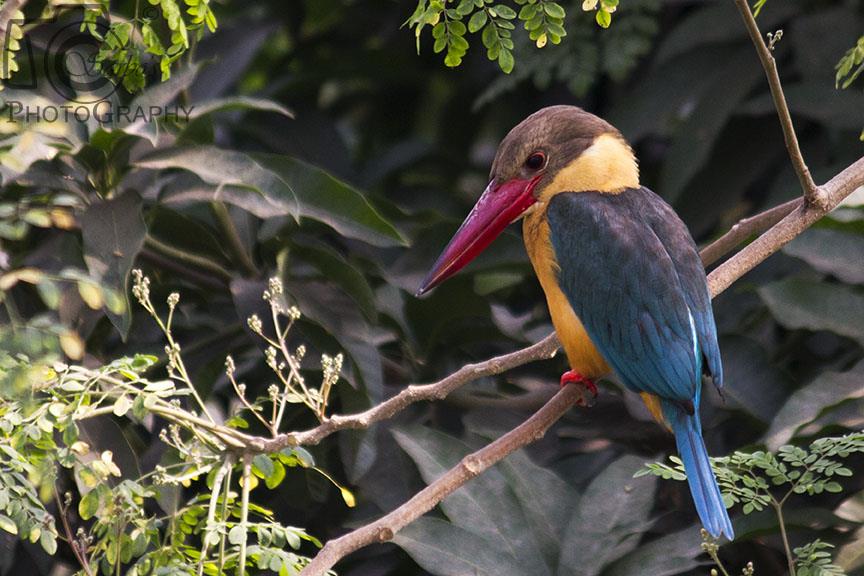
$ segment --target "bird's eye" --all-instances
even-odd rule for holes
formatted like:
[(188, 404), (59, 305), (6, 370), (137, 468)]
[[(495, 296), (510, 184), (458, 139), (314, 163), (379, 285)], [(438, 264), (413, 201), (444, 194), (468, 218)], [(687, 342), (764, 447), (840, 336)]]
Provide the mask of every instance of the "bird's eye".
[(546, 157), (544, 153), (540, 152), (535, 152), (530, 155), (525, 161), (525, 165), (529, 170), (536, 171), (540, 169), (545, 165)]

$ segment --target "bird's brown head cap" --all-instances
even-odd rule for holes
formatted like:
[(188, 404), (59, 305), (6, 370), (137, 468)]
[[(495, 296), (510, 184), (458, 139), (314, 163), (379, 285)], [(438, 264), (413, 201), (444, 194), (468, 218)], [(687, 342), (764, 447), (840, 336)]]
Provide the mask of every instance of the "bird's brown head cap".
[(490, 172), (490, 179), (500, 182), (530, 178), (542, 171), (544, 175), (534, 190), (542, 190), (551, 178), (594, 144), (599, 136), (607, 134), (623, 141), (619, 131), (606, 121), (576, 106), (558, 105), (544, 108), (530, 115), (511, 130), (500, 144)]

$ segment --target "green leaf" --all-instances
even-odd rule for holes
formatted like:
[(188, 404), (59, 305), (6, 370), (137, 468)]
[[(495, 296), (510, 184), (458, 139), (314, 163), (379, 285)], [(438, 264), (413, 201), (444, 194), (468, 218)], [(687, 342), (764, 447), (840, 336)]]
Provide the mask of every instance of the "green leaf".
[[(503, 560), (509, 561), (511, 568), (507, 573), (517, 573), (523, 576), (551, 574), (550, 566), (536, 560), (543, 557), (537, 540), (539, 535), (526, 531), (527, 520), (523, 510), (505, 478), (498, 469), (493, 468), (487, 470), (470, 483), (451, 495), (441, 503), (442, 510), (455, 525), (489, 541), (491, 546)], [(393, 435), (397, 442), (416, 464), (425, 482), (430, 483), (458, 463), (461, 458), (469, 452), (469, 447), (457, 439), (436, 431), (419, 426), (394, 431)]]
[(530, 531), (537, 536), (540, 546), (550, 565), (556, 565), (561, 546), (562, 535), (568, 519), (579, 499), (579, 494), (564, 480), (550, 470), (537, 465), (530, 459), (523, 449), (508, 456), (498, 466), (507, 479), (508, 484), (515, 494), (525, 513)]
[(119, 417), (123, 417), (132, 407), (133, 401), (129, 399), (128, 395), (124, 394), (115, 401), (113, 408), (113, 412), (115, 416)]
[(0, 529), (1, 529), (14, 535), (18, 533), (17, 527), (15, 523), (12, 519), (7, 516), (0, 514)]
[[(511, 7), (504, 4), (497, 4), (494, 8), (495, 11), (500, 18), (504, 18), (506, 20), (511, 20), (516, 18), (517, 14)], [(548, 3), (546, 6), (552, 5), (557, 6), (552, 3)]]
[(344, 236), (361, 240), (376, 246), (403, 246), (408, 244), (397, 230), (355, 189), (315, 167), (290, 157), (273, 154), (248, 155), (211, 146), (189, 146), (161, 151), (145, 157), (136, 164), (141, 167), (158, 170), (178, 168), (190, 171), (215, 188), (195, 186), (170, 190), (163, 193), (164, 200), (175, 201), (204, 201), (221, 200), (238, 206), (262, 218), (266, 218), (290, 214), (323, 222)]
[(91, 276), (99, 280), (100, 284), (109, 290), (123, 295), (123, 310), (108, 308), (105, 313), (125, 341), (131, 322), (131, 312), (128, 287), (129, 274), (132, 266), (143, 245), (146, 229), (142, 215), (142, 199), (134, 192), (128, 191), (117, 197), (94, 203), (80, 216), (85, 260)]
[(258, 454), (253, 458), (252, 465), (252, 469), (255, 474), (261, 478), (266, 478), (270, 476), (274, 473), (275, 469), (270, 457), (264, 454)]
[(500, 576), (506, 574), (524, 574), (516, 570), (510, 558), (496, 549), (491, 542), (465, 529), (437, 518), (421, 517), (398, 532), (392, 540), (410, 555), (414, 561), (427, 571), (438, 576)]
[(802, 259), (818, 271), (832, 275), (845, 282), (850, 283), (864, 284), (864, 236), (825, 228), (817, 228), (808, 230), (784, 247), (783, 251), (792, 256)]
[(237, 96), (209, 100), (192, 106), (189, 116), (190, 120), (199, 118), (216, 112), (237, 110), (273, 112), (291, 118), (295, 117), (293, 112), (279, 103), (268, 99), (243, 96)]
[(764, 438), (764, 442), (770, 449), (775, 450), (793, 438), (797, 430), (815, 420), (823, 413), (848, 401), (859, 398), (864, 398), (864, 387), (861, 382), (864, 377), (864, 360), (847, 372), (825, 372), (803, 387), (794, 392), (778, 412)]
[(854, 339), (864, 347), (864, 293), (849, 286), (797, 279), (787, 279), (760, 287), (758, 293), (778, 322), (785, 327), (790, 329), (825, 330)]
[(280, 485), (286, 476), (286, 470), (284, 465), (278, 460), (272, 461), (273, 469), (273, 473), (265, 478), (265, 485), (270, 489), (274, 489)]
[(57, 544), (56, 535), (45, 527), (42, 531), (39, 538), (40, 545), (47, 554), (54, 555), (57, 549)]
[(241, 525), (236, 525), (231, 528), (228, 534), (228, 539), (231, 544), (235, 545), (239, 545), (246, 541), (247, 535), (245, 528)]
[(515, 61), (511, 51), (506, 49), (501, 48), (498, 58), (499, 65), (501, 69), (504, 73), (509, 74), (514, 69)]
[(610, 26), (612, 17), (611, 13), (610, 13), (605, 10), (602, 7), (596, 11), (595, 17), (597, 24), (603, 28), (607, 28)]
[(468, 25), (468, 29), (471, 33), (475, 33), (481, 29), (486, 24), (487, 20), (487, 13), (482, 10), (473, 14), (469, 21)]
[(291, 214), (298, 218), (300, 211), (299, 200), (290, 185), (272, 171), (264, 167), (248, 155), (240, 152), (202, 145), (165, 149), (146, 156), (137, 162), (137, 166), (157, 170), (176, 168), (191, 171), (205, 182), (217, 187), (208, 200), (223, 200), (237, 205), (261, 217)]
[(566, 13), (563, 7), (558, 4), (554, 2), (545, 2), (543, 5), (544, 10), (549, 17), (561, 19), (565, 18)]
[(683, 530), (667, 535), (643, 545), (615, 563), (608, 570), (604, 571), (604, 576), (631, 576), (637, 574), (642, 574), (654, 576), (671, 576), (684, 573), (709, 562), (697, 559), (702, 553), (698, 526), (693, 526)]
[[(186, 68), (178, 73), (172, 75), (170, 79), (164, 82), (156, 83), (150, 88), (138, 95), (129, 106), (132, 118), (119, 118), (122, 131), (128, 134), (147, 138), (154, 147), (158, 145), (159, 123), (152, 119), (134, 119), (135, 111), (147, 111), (153, 109), (168, 110), (170, 104), (175, 101), (181, 92), (189, 87), (194, 82), (199, 70), (198, 64)], [(182, 117), (187, 113), (191, 113), (192, 106), (188, 106), (185, 110), (178, 105), (176, 109), (177, 116)]]
[(592, 576), (600, 574), (604, 567), (635, 549), (649, 523), (648, 519), (653, 502), (657, 481), (656, 476), (632, 477), (643, 465), (645, 459), (635, 456), (624, 456), (611, 464), (589, 484), (566, 529), (562, 543), (558, 574), (562, 576)]
[(161, 205), (148, 208), (146, 216), (146, 221), (149, 236), (167, 245), (208, 259), (227, 268), (231, 267), (231, 260), (227, 253), (224, 241), (220, 240), (217, 231), (211, 226), (186, 214), (167, 208)]
[(301, 209), (301, 216), (317, 220), (328, 225), (344, 236), (361, 240), (375, 246), (408, 246), (408, 242), (395, 227), (382, 216), (359, 191), (316, 167), (290, 157), (273, 154), (256, 154), (252, 156), (263, 165), (272, 170), (292, 186), (300, 201)]
[(37, 290), (43, 302), (49, 309), (56, 310), (60, 303), (60, 299), (61, 295), (60, 290), (56, 282), (48, 278), (43, 278), (37, 285)]
[(83, 496), (79, 503), (78, 510), (79, 514), (83, 520), (87, 520), (95, 516), (99, 509), (100, 503), (99, 490), (93, 489)]

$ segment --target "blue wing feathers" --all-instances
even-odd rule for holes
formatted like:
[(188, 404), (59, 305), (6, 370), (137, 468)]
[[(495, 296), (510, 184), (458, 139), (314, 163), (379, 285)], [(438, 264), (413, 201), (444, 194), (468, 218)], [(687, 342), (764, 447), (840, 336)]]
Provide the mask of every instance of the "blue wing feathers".
[[(683, 224), (669, 205), (661, 201), (650, 202), (651, 214), (649, 219), (651, 228), (663, 244), (671, 258), (675, 263), (677, 274), (684, 290), (685, 299), (692, 313), (700, 346), (707, 361), (707, 368), (716, 386), (722, 387), (723, 379), (722, 365), (717, 340), (716, 327), (711, 308), (710, 296), (704, 278), (704, 268), (694, 242)], [(654, 195), (649, 190), (643, 189), (649, 194)]]
[(547, 210), (552, 245), (560, 268), (558, 283), (600, 353), (629, 389), (661, 397), (664, 416), (675, 434), (678, 450), (685, 465), (693, 499), (704, 526), (712, 535), (733, 537), (731, 524), (709, 463), (701, 432), (699, 409), (703, 368), (719, 387), (723, 379), (717, 336), (704, 269), (691, 236), (674, 211), (649, 189), (629, 189), (615, 195), (586, 192), (557, 194), (550, 200)]
[[(561, 269), (559, 284), (600, 352), (623, 378), (625, 385), (639, 392), (649, 392), (662, 397), (684, 401), (692, 400), (700, 381), (697, 359), (693, 357), (693, 345), (684, 288), (674, 261), (667, 252), (661, 238), (651, 229), (650, 192), (643, 189), (627, 191), (617, 195), (590, 193), (565, 193), (556, 195), (550, 202), (547, 210), (553, 247)], [(652, 334), (646, 338), (646, 321), (654, 324), (649, 330)], [(701, 279), (706, 295), (704, 271), (700, 268)]]

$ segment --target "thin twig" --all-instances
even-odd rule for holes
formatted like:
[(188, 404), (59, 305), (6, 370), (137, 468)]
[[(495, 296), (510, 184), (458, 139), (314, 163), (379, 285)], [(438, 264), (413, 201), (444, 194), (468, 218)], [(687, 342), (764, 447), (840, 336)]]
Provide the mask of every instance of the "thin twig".
[(705, 247), (699, 253), (705, 267), (709, 266), (717, 261), (730, 251), (751, 237), (762, 233), (776, 224), (795, 209), (801, 205), (802, 199), (796, 198), (753, 216), (741, 219), (719, 238)]
[(567, 412), (572, 406), (585, 401), (584, 387), (571, 385), (563, 388), (548, 402), (524, 422), (506, 434), (484, 447), (464, 457), (457, 466), (453, 467), (405, 503), (378, 520), (336, 539), (329, 541), (306, 568), (301, 572), (301, 576), (313, 576), (325, 574), (336, 562), (346, 555), (368, 544), (389, 541), (402, 528), (434, 507), (445, 497), (507, 455), (542, 437), (551, 425)]
[(149, 235), (145, 236), (145, 246), (156, 252), (187, 265), (210, 272), (220, 279), (226, 282), (230, 282), (233, 277), (231, 273), (227, 270), (207, 257), (187, 252), (164, 243)]
[(239, 266), (246, 276), (253, 277), (258, 275), (258, 270), (241, 239), (227, 206), (223, 202), (215, 201), (210, 204), (212, 212), (222, 232), (228, 248), (236, 261), (235, 263)]
[(710, 294), (715, 296), (727, 288), (736, 280), (755, 267), (815, 223), (864, 183), (864, 156), (842, 171), (821, 187), (825, 201), (822, 207), (812, 204), (805, 204), (794, 210), (774, 226), (721, 265), (708, 276)]
[[(230, 494), (232, 475), (232, 468), (229, 467), (225, 480), (222, 498), (222, 503), (220, 517), (220, 521), (223, 526), (227, 526), (229, 514), (228, 509), (228, 502)], [(226, 557), (225, 553), (227, 534), (227, 530), (220, 530), (220, 536), (219, 551), (217, 571), (217, 576), (223, 576)]]
[(789, 570), (789, 576), (796, 576), (795, 561), (790, 545), (786, 529), (784, 517), (782, 510), (782, 505), (772, 498), (772, 502), (771, 503), (775, 510), (779, 525), (785, 553)]
[(435, 383), (423, 385), (411, 385), (395, 396), (376, 406), (358, 414), (333, 416), (318, 426), (307, 431), (282, 434), (272, 439), (250, 438), (249, 449), (269, 453), (276, 452), (287, 446), (318, 444), (322, 439), (339, 430), (366, 428), (372, 424), (391, 417), (413, 403), (424, 400), (442, 399), (454, 390), (481, 377), (499, 374), (532, 361), (550, 358), (554, 356), (559, 346), (557, 336), (553, 333), (537, 343), (523, 349), (487, 360), (481, 363), (465, 365), (454, 373)]
[(805, 201), (820, 208), (825, 209), (827, 199), (824, 193), (815, 183), (802, 155), (778, 72), (776, 62), (758, 27), (747, 0), (734, 0), (737, 6), (765, 71), (771, 93), (783, 131), (786, 147), (804, 194)]
[(68, 520), (68, 508), (64, 506), (60, 499), (59, 492), (55, 484), (54, 495), (61, 521), (67, 541), (76, 559), (84, 572), (88, 576), (94, 576), (89, 564), (89, 562), (86, 557), (86, 552), (80, 549), (78, 540), (75, 538)]
[(243, 535), (239, 547), (239, 555), (237, 569), (237, 576), (245, 576), (247, 551), (248, 531), (249, 497), (251, 489), (251, 477), (252, 457), (248, 454), (244, 454), (242, 461), (243, 463), (241, 501), (241, 510), (240, 525), (243, 529)]
[(213, 479), (213, 483), (211, 491), (211, 496), (209, 501), (207, 518), (202, 539), (202, 548), (197, 570), (197, 576), (203, 576), (204, 568), (210, 546), (211, 538), (211, 534), (218, 530), (216, 520), (216, 511), (218, 502), (218, 498), (222, 489), (222, 483), (229, 471), (233, 465), (233, 456), (228, 454)]

